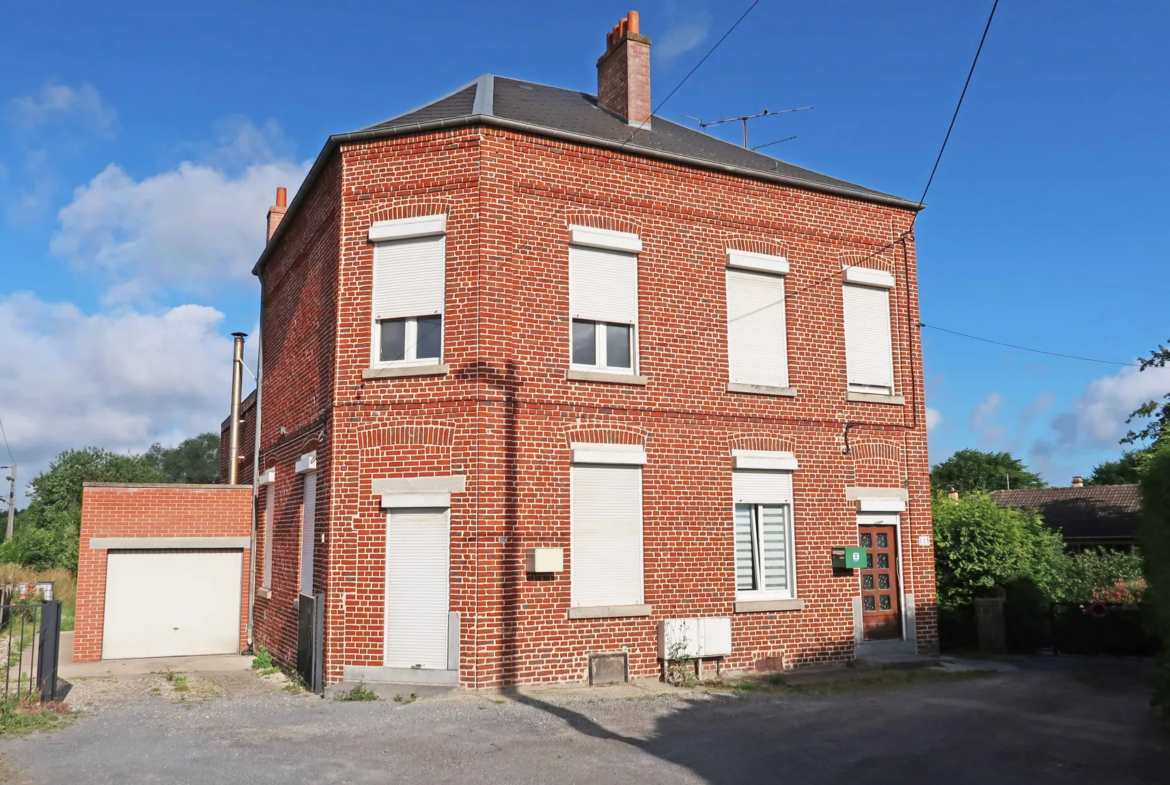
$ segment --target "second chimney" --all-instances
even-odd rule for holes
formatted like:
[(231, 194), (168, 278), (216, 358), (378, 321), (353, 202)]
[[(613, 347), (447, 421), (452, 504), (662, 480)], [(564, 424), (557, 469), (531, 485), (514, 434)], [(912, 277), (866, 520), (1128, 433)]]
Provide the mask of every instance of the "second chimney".
[(278, 187), (276, 190), (276, 204), (269, 209), (267, 217), (267, 241), (270, 242), (287, 211), (287, 191), (285, 187)]
[(1071, 487), (1076, 488), (1084, 488), (1084, 483), (1082, 476), (1074, 476), (1071, 483)]
[(607, 52), (598, 60), (598, 102), (600, 106), (625, 118), (628, 124), (649, 130), (652, 110), (650, 88), (650, 38), (640, 34), (639, 12), (631, 11), (607, 35)]

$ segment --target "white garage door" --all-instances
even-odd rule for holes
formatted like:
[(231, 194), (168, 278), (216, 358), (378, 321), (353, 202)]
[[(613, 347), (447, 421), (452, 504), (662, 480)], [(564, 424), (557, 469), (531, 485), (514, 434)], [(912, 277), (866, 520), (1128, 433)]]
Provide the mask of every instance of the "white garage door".
[(201, 551), (144, 550), (140, 551), (113, 551), (108, 554), (103, 646), (103, 659), (112, 659), (238, 653), (241, 607), (242, 552), (238, 550)]
[(436, 669), (446, 670), (449, 599), (449, 525), (447, 509), (400, 509), (387, 516), (385, 665), (389, 667)]

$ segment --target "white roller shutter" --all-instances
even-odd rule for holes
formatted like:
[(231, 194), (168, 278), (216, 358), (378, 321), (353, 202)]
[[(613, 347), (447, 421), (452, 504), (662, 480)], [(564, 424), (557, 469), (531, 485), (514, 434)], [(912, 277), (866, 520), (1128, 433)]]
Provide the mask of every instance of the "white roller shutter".
[(271, 483), (266, 486), (264, 532), (263, 573), (261, 587), (267, 589), (271, 589), (273, 550), (274, 515), (274, 494), (275, 486)]
[(636, 325), (638, 310), (637, 255), (570, 245), (569, 258), (570, 314), (575, 319)]
[(301, 554), (299, 585), (301, 594), (314, 594), (313, 577), (313, 569), (315, 542), (316, 493), (317, 477), (316, 472), (310, 472), (303, 475), (304, 490), (302, 509)]
[(792, 473), (785, 471), (748, 471), (736, 471), (732, 472), (734, 503), (739, 504), (769, 504), (792, 503)]
[(606, 465), (574, 465), (571, 469), (571, 604), (575, 607), (638, 605), (643, 603), (643, 549), (641, 468), (634, 466)]
[(446, 669), (449, 602), (449, 521), (447, 509), (395, 509), (387, 518), (386, 571), (385, 666), (389, 667), (438, 669)]
[(763, 579), (763, 591), (790, 591), (789, 572), (790, 558), (789, 539), (786, 507), (777, 505), (761, 505), (759, 509), (761, 538), (761, 556)]
[(845, 284), (843, 291), (847, 367), (848, 384), (852, 387), (862, 391), (893, 392), (893, 377), (889, 293), (886, 289)]
[(445, 264), (445, 236), (431, 236), (404, 240), (376, 243), (374, 250), (374, 289), (373, 296), (375, 320), (442, 314), (444, 306)]
[(731, 382), (760, 385), (786, 387), (788, 383), (784, 287), (784, 280), (782, 276), (728, 269), (727, 282), (729, 378)]
[(240, 550), (207, 551), (144, 550), (140, 551), (112, 551), (107, 555), (102, 659), (110, 659), (227, 654), (238, 654), (240, 649), (242, 554)]

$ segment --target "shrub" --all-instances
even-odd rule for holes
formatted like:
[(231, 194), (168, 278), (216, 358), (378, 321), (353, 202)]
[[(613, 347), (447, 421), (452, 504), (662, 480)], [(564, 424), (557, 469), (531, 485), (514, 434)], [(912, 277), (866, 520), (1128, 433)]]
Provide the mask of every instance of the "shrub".
[(1158, 662), (1154, 703), (1163, 717), (1170, 719), (1170, 653), (1170, 589), (1170, 493), (1170, 444), (1162, 444), (1147, 461), (1141, 480), (1141, 516), (1139, 520), (1138, 537), (1142, 550), (1144, 573), (1148, 582), (1146, 602), (1154, 622), (1156, 633), (1163, 642), (1164, 650)]
[(363, 702), (378, 701), (378, 696), (373, 690), (364, 687), (364, 683), (361, 682), (348, 691), (340, 692), (334, 695), (334, 700), (340, 702)]

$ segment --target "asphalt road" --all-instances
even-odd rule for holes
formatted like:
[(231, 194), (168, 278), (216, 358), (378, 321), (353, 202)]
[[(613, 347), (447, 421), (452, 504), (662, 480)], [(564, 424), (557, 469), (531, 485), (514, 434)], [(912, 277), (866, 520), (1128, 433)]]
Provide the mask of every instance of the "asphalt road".
[(1170, 734), (1157, 723), (1148, 706), (1150, 664), (1144, 661), (1059, 659), (1022, 660), (1017, 671), (971, 680), (818, 696), (659, 695), (634, 691), (546, 691), (520, 696), (459, 694), (414, 702), (342, 703), (289, 694), (248, 674), (230, 674), (206, 684), (193, 677), (189, 694), (179, 697), (159, 676), (77, 685), (74, 701), (90, 706), (78, 721), (61, 731), (0, 742), (0, 778), (29, 783), (722, 783), (910, 783), (1083, 784), (1170, 783)]

